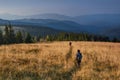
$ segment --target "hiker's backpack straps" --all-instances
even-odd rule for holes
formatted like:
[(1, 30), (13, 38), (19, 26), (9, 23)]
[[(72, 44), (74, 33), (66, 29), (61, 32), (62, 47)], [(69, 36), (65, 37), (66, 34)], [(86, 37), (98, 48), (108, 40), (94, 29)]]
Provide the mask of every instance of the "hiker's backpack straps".
[(82, 54), (81, 53), (77, 53), (77, 60), (81, 60), (82, 58)]

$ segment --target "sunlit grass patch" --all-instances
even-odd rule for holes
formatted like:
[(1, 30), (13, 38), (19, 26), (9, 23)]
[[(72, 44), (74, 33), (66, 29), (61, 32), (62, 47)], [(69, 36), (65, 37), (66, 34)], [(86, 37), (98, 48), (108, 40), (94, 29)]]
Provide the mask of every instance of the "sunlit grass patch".
[[(120, 48), (119, 50), (120, 44), (118, 43), (104, 43), (96, 42), (98, 43), (92, 42), (74, 42), (72, 43), (72, 47), (71, 49), (68, 43), (70, 42), (53, 42), (51, 43), (45, 43), (29, 44), (25, 44), (7, 45), (9, 46), (5, 45), (0, 46), (0, 80), (119, 80), (120, 78), (120, 62), (119, 64), (120, 58), (119, 59)], [(75, 58), (77, 50), (78, 49), (80, 49), (83, 56), (82, 62), (80, 68), (76, 67), (75, 62)]]

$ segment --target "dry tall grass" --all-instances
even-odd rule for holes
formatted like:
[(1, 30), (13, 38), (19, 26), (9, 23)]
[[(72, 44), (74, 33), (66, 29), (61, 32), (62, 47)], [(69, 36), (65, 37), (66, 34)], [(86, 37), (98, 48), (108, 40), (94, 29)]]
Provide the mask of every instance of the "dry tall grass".
[[(68, 42), (54, 42), (52, 43), (46, 43), (26, 44), (6, 45), (4, 45), (0, 46), (0, 80), (120, 80), (120, 57), (119, 59), (120, 53), (120, 44), (118, 43), (112, 43), (88, 42), (72, 42), (72, 47), (69, 47)], [(82, 63), (80, 68), (77, 68), (75, 65), (75, 57), (77, 49), (80, 49), (83, 55)]]

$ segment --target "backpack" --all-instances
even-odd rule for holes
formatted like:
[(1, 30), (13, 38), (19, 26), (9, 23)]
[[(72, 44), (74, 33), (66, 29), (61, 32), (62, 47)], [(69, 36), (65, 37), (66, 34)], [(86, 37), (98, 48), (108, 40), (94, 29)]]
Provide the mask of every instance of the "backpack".
[(80, 61), (82, 58), (81, 52), (80, 55), (78, 52), (77, 56), (77, 60)]

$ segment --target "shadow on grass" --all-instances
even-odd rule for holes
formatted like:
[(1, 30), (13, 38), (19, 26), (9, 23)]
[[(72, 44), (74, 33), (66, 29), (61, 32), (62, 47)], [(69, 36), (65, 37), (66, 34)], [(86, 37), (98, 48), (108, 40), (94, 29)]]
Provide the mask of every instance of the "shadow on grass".
[[(73, 74), (76, 74), (76, 72), (79, 68), (75, 65), (71, 68), (69, 70), (65, 71), (64, 70), (60, 71), (63, 67), (63, 64), (62, 66), (58, 65), (52, 65), (50, 70), (50, 68), (49, 67), (49, 71), (43, 74), (42, 78), (46, 79), (49, 80), (47, 79), (54, 80), (72, 80)], [(66, 55), (66, 61), (68, 65), (70, 63), (68, 62), (72, 60), (68, 60), (72, 58), (72, 51), (73, 47), (71, 46), (69, 49), (69, 51)], [(74, 63), (74, 62), (73, 61), (73, 63)]]
[(76, 66), (73, 66), (70, 70), (66, 71), (57, 71), (61, 69), (61, 67), (57, 65), (53, 65), (55, 66), (52, 66), (52, 69), (48, 71), (48, 72), (43, 74), (42, 79), (46, 79), (50, 78), (52, 80), (72, 80), (73, 75), (77, 70)]
[(68, 63), (69, 60), (72, 56), (72, 51), (73, 47), (71, 46), (70, 45), (69, 51), (66, 55), (66, 62)]

